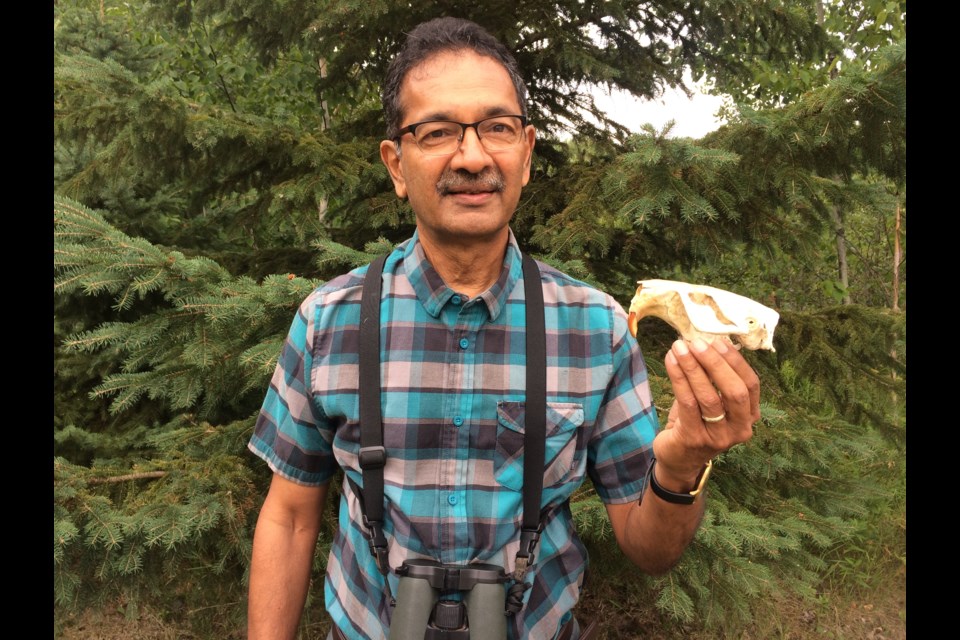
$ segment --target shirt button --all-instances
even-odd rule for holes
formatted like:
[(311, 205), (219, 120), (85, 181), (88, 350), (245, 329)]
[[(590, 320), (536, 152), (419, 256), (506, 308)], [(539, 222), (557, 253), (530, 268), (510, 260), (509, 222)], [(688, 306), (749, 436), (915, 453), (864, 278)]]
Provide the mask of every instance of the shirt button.
[(450, 494), (447, 500), (450, 505), (456, 505), (458, 501), (458, 497), (454, 494)]
[(459, 305), (463, 302), (461, 296), (457, 295), (453, 295), (451, 299), (451, 302), (455, 305)]
[(469, 346), (469, 342), (467, 338), (461, 338), (459, 341), (459, 347), (463, 350), (467, 349)]
[(453, 418), (453, 424), (458, 427), (462, 426), (464, 422), (464, 419), (460, 416), (458, 415)]

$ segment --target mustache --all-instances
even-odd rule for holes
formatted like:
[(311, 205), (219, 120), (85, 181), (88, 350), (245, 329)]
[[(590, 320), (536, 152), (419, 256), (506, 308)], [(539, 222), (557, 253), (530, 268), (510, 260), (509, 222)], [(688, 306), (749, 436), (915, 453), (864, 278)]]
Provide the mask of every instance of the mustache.
[(455, 191), (479, 191), (502, 192), (505, 187), (505, 181), (501, 172), (493, 168), (489, 168), (477, 174), (461, 169), (444, 171), (436, 185), (437, 192), (441, 195), (447, 195)]

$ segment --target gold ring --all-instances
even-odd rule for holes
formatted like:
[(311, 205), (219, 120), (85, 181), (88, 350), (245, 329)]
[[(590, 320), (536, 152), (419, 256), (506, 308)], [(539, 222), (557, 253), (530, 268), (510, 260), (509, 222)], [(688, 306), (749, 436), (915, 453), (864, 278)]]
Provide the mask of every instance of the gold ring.
[(717, 423), (725, 419), (726, 416), (725, 413), (721, 413), (719, 416), (713, 417), (708, 417), (701, 414), (702, 420), (706, 423)]

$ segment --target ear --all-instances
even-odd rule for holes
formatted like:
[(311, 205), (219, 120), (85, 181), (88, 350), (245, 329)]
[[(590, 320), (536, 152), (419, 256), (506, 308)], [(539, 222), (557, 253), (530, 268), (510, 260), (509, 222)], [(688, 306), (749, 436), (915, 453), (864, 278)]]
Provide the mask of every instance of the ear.
[(525, 186), (528, 184), (530, 177), (532, 161), (532, 156), (535, 143), (535, 128), (531, 125), (527, 125), (525, 132), (527, 143), (526, 156), (523, 163), (524, 171), (522, 185)]
[(386, 167), (394, 184), (395, 191), (398, 197), (402, 199), (407, 198), (407, 190), (405, 181), (402, 170), (400, 154), (396, 142), (389, 140), (383, 140), (380, 144), (380, 156), (383, 163)]

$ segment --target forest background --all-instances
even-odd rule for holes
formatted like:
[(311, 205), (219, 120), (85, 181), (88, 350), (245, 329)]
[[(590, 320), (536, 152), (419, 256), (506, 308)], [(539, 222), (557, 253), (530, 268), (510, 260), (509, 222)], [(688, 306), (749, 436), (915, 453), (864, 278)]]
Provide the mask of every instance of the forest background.
[[(746, 295), (781, 311), (774, 352), (746, 353), (764, 383), (763, 414), (752, 441), (717, 458), (704, 525), (678, 567), (660, 578), (625, 571), (599, 500), (587, 483), (572, 502), (578, 530), (591, 549), (593, 576), (583, 614), (603, 620), (602, 637), (857, 637), (829, 625), (828, 612), (903, 587), (906, 570), (906, 165), (905, 2), (874, 0), (553, 1), (400, 3), (393, 0), (171, 0), (167, 1), (57, 0), (54, 14), (54, 634), (66, 637), (84, 611), (119, 611), (131, 622), (148, 616), (195, 637), (242, 638), (252, 531), (270, 471), (244, 448), (297, 304), (318, 284), (387, 250), (413, 231), (413, 212), (395, 196), (376, 149), (384, 131), (378, 95), (383, 70), (411, 26), (437, 15), (456, 15), (479, 21), (514, 51), (530, 89), (530, 117), (539, 132), (533, 174), (512, 224), (520, 242), (532, 254), (628, 303), (639, 278), (668, 278), (708, 284)], [(596, 89), (619, 89), (646, 100), (683, 83), (684, 72), (726, 98), (724, 126), (700, 139), (669, 137), (670, 127), (630, 132), (593, 104)], [(662, 361), (674, 332), (659, 320), (644, 320), (638, 338), (648, 360), (657, 407), (664, 417), (671, 401)], [(322, 576), (334, 523), (335, 496), (317, 551), (301, 639), (323, 638), (328, 624), (322, 604)], [(804, 616), (783, 627), (792, 607)]]

